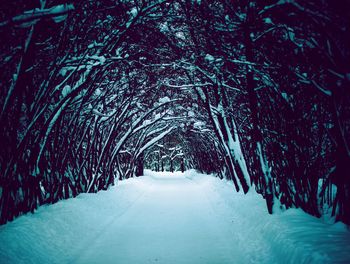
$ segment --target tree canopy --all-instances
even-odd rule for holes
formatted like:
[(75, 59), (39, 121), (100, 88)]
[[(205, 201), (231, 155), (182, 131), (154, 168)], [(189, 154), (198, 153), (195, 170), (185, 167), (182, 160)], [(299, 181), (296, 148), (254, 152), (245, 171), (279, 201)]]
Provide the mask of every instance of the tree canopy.
[(329, 212), (339, 220), (350, 225), (350, 145), (350, 42), (350, 17), (348, 0), (336, 1), (273, 0), (265, 1), (217, 0), (213, 1), (165, 0), (123, 0), (69, 1), (51, 0), (29, 1), (19, 0), (0, 4), (0, 107), (0, 134), (2, 145), (0, 149), (0, 222), (4, 223), (23, 213), (33, 211), (41, 204), (52, 203), (86, 192), (96, 192), (114, 184), (116, 180), (142, 175), (143, 166), (156, 170), (169, 169), (194, 168), (232, 181), (236, 190), (246, 192), (253, 188), (265, 198), (268, 211), (298, 207), (317, 217)]

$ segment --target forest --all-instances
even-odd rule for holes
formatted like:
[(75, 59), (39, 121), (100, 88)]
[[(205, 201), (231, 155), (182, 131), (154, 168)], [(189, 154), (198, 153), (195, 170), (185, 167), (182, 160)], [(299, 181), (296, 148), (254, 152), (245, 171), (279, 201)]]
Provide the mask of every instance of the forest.
[(105, 190), (120, 180), (143, 175), (144, 168), (159, 171), (193, 169), (232, 181), (236, 191), (246, 193), (253, 189), (266, 200), (266, 212), (272, 214), (278, 209), (299, 208), (316, 217), (329, 213), (338, 221), (350, 225), (350, 25), (349, 0), (332, 1), (328, 0), (217, 0), (209, 1), (191, 0), (42, 0), (32, 1), (18, 0), (0, 2), (0, 224), (4, 224), (22, 214), (35, 211), (40, 205), (49, 204), (84, 193)]

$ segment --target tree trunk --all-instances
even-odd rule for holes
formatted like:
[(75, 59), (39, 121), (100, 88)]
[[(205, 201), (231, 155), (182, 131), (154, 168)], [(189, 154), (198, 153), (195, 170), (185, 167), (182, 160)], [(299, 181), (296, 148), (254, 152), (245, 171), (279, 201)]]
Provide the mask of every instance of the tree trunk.
[[(269, 213), (272, 214), (274, 201), (273, 202), (274, 196), (272, 186), (272, 180), (271, 176), (269, 172), (268, 163), (266, 156), (264, 152), (262, 136), (258, 114), (258, 99), (257, 95), (255, 91), (256, 83), (254, 77), (252, 66), (248, 65), (246, 77), (247, 81), (247, 91), (248, 93), (252, 124), (252, 135), (253, 145), (255, 145), (255, 153), (258, 157), (253, 161), (260, 161), (260, 164), (254, 164), (254, 166), (259, 173), (258, 173), (257, 177), (264, 181), (265, 190), (265, 194), (264, 196)], [(253, 48), (251, 39), (250, 35), (252, 31), (250, 27), (253, 23), (251, 22), (253, 21), (252, 17), (254, 14), (252, 8), (248, 7), (247, 20), (246, 22), (244, 36), (245, 34), (245, 49), (246, 59), (249, 63), (254, 61)], [(257, 182), (256, 178), (254, 182)]]
[(141, 153), (138, 158), (136, 162), (135, 176), (143, 176), (144, 174), (144, 153)]

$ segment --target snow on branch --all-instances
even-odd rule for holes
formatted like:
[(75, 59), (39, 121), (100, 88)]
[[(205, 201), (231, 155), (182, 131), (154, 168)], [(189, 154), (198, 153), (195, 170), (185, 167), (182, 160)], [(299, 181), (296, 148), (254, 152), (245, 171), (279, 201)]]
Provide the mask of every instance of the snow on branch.
[(331, 96), (333, 92), (323, 87), (314, 80), (309, 79), (306, 75), (297, 73), (294, 73), (299, 77), (299, 81), (304, 83), (307, 84), (312, 84), (319, 90), (323, 93), (328, 96)]
[(332, 94), (333, 93), (329, 90), (323, 87), (315, 81), (313, 80), (311, 81), (313, 85), (323, 93), (328, 96), (331, 96)]
[(222, 85), (224, 87), (234, 91), (242, 92), (241, 89), (234, 87), (231, 86), (223, 82)]
[(164, 1), (156, 1), (155, 3), (151, 4), (150, 5), (143, 8), (142, 7), (142, 11), (141, 12), (145, 14), (149, 13), (147, 12), (151, 12), (153, 11), (155, 7), (159, 6), (167, 2), (167, 0), (162, 0)]
[(113, 116), (117, 111), (117, 109), (113, 109), (110, 113), (106, 114), (102, 113), (98, 110), (97, 109), (93, 109), (92, 112), (95, 115), (102, 117), (107, 118), (107, 119)]
[[(163, 116), (159, 116), (159, 117), (154, 119), (153, 121), (145, 123), (146, 124), (141, 124), (141, 122), (145, 120), (147, 117), (158, 109), (171, 103), (179, 101), (179, 99), (175, 99), (168, 101), (158, 105), (149, 110), (134, 121), (130, 126), (128, 130), (117, 143), (113, 151), (111, 157), (111, 159), (113, 162), (116, 156), (119, 152), (121, 148), (125, 143), (128, 138), (132, 135), (143, 129), (144, 129), (152, 125), (157, 122), (163, 118)], [(88, 191), (91, 187), (92, 185), (91, 183), (88, 189)]]
[(32, 10), (26, 11), (22, 14), (14, 17), (8, 20), (1, 22), (0, 23), (0, 27), (2, 27), (6, 26), (10, 24), (21, 25), (25, 27), (30, 26), (34, 24), (40, 19), (47, 17), (50, 17), (57, 23), (61, 22), (66, 19), (66, 15), (71, 11), (75, 9), (73, 4), (61, 4), (63, 5), (59, 5), (46, 9), (41, 9), (37, 8)]
[(175, 85), (168, 83), (164, 83), (162, 84), (171, 88), (185, 89), (189, 88), (200, 87), (211, 85), (213, 84), (207, 82), (205, 83), (199, 83), (191, 84), (179, 85)]
[(148, 141), (139, 151), (139, 152), (136, 158), (147, 149), (155, 144), (171, 132), (174, 128), (175, 127), (170, 127), (169, 129), (163, 132), (157, 136)]
[(329, 21), (330, 19), (330, 18), (320, 12), (314, 11), (303, 6), (296, 2), (298, 1), (295, 0), (280, 0), (274, 4), (267, 6), (258, 13), (260, 15), (261, 15), (273, 8), (283, 5), (284, 5), (288, 4), (293, 6), (298, 10), (302, 12), (304, 12), (314, 16), (320, 17), (324, 19)]

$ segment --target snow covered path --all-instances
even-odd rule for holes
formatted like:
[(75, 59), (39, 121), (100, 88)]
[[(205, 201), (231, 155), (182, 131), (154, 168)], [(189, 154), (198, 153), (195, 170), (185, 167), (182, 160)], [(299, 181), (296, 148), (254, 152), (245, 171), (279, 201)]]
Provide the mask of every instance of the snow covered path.
[(166, 177), (154, 177), (147, 179), (150, 184), (140, 198), (121, 216), (113, 220), (105, 233), (101, 234), (75, 263), (112, 263), (122, 259), (124, 263), (243, 263), (248, 263), (241, 259), (241, 254), (234, 247), (237, 238), (227, 234), (227, 229), (219, 217), (213, 210), (210, 201), (203, 191), (202, 186), (183, 176), (170, 176)]
[(289, 210), (283, 213), (271, 216), (266, 213), (263, 200), (254, 193), (244, 195), (235, 193), (231, 184), (210, 176), (198, 174), (192, 171), (167, 175), (154, 173), (147, 171), (147, 176), (124, 181), (107, 191), (103, 191), (96, 194), (81, 194), (77, 198), (66, 200), (50, 206), (42, 206), (34, 215), (27, 214), (6, 225), (0, 227), (0, 263), (119, 263), (123, 264), (160, 263), (168, 264), (177, 263), (209, 263), (213, 264), (240, 263), (350, 263), (350, 233), (343, 224), (329, 225), (298, 210)]

